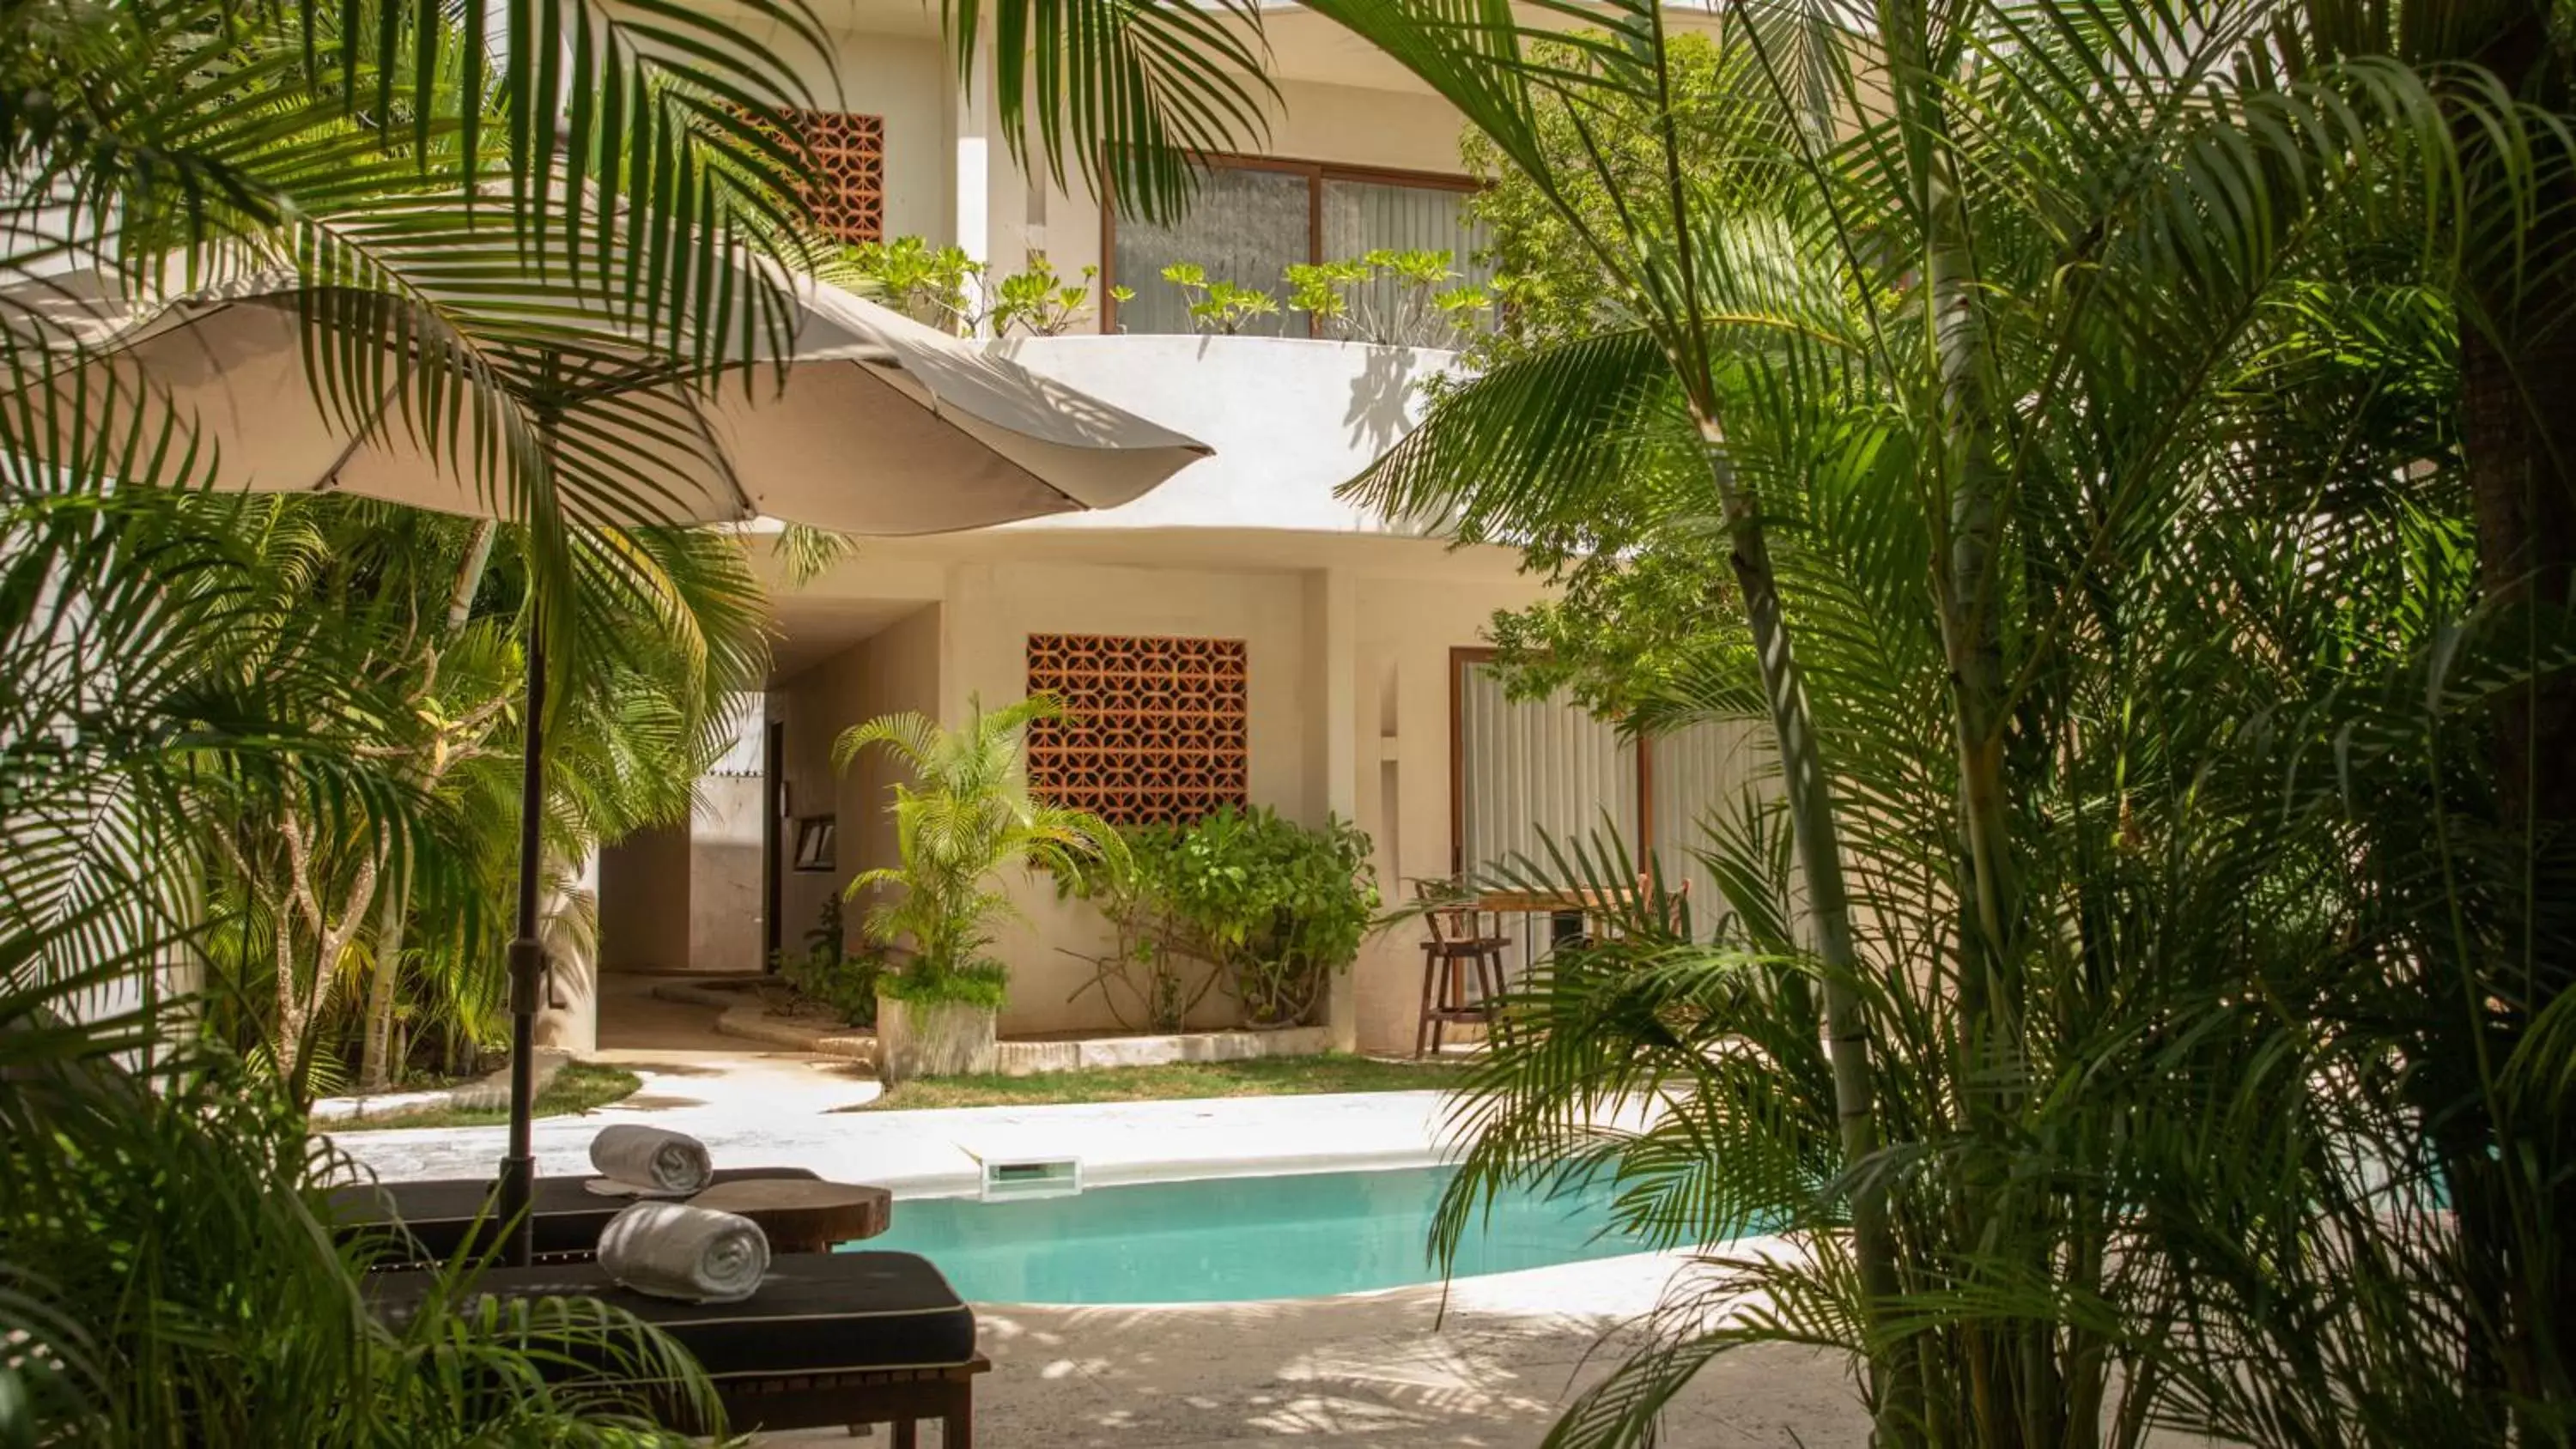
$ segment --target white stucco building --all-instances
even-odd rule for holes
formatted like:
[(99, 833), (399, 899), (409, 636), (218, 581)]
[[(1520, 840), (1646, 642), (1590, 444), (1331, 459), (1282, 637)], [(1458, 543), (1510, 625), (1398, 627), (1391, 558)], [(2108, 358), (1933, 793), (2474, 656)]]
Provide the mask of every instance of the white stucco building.
[[(1475, 666), (1486, 620), (1540, 595), (1510, 550), (1415, 537), (1333, 496), (1419, 418), (1421, 380), (1449, 362), (1446, 352), (1311, 338), (1303, 314), (1285, 310), (1250, 336), (1195, 336), (1159, 268), (1177, 260), (1280, 293), (1279, 268), (1386, 246), (1474, 250), (1463, 220), (1458, 118), (1446, 105), (1316, 16), (1285, 7), (1268, 16), (1280, 105), (1263, 155), (1222, 161), (1187, 219), (1169, 227), (1120, 222), (1088, 195), (1022, 174), (997, 136), (988, 85), (966, 95), (936, 31), (938, 11), (912, 0), (825, 0), (846, 116), (828, 118), (852, 224), (958, 246), (1007, 273), (1038, 250), (1067, 278), (1090, 266), (1139, 295), (1077, 334), (998, 341), (1026, 366), (1212, 445), (1216, 453), (1125, 508), (950, 536), (869, 543), (826, 576), (781, 597), (779, 642), (759, 739), (710, 785), (694, 826), (627, 840), (602, 854), (600, 967), (604, 971), (752, 971), (776, 944), (794, 945), (853, 871), (893, 862), (882, 765), (832, 776), (831, 743), (851, 723), (905, 708), (956, 720), (972, 697), (992, 706), (1021, 698), (1054, 651), (1217, 651), (1240, 679), (1239, 794), (1309, 824), (1334, 814), (1368, 831), (1390, 900), (1415, 879), (1450, 876), (1482, 854), (1612, 816), (1644, 845), (1671, 852), (1708, 792), (1744, 778), (1733, 739), (1646, 753), (1560, 705), (1507, 705)], [(1068, 999), (1092, 970), (1057, 948), (1100, 940), (1099, 922), (1040, 883), (1019, 891), (1025, 915), (1001, 948), (1015, 975), (1005, 1034), (1105, 1026), (1097, 1002)], [(1331, 1023), (1345, 1046), (1410, 1049), (1421, 977), (1415, 929), (1378, 937), (1331, 999)], [(1204, 744), (1148, 731), (1127, 745), (1178, 779), (1203, 761)], [(833, 822), (829, 869), (797, 869), (798, 844)]]

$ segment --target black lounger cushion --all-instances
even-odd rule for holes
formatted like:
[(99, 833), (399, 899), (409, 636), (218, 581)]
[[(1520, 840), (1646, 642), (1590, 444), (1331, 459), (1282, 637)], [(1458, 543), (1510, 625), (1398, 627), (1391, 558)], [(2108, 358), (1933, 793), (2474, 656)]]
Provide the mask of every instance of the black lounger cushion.
[[(722, 1378), (956, 1366), (969, 1362), (975, 1354), (976, 1326), (972, 1311), (928, 1261), (908, 1252), (852, 1252), (779, 1255), (755, 1296), (738, 1304), (694, 1305), (632, 1293), (611, 1283), (595, 1263), (491, 1269), (476, 1278), (476, 1293), (516, 1297), (591, 1296), (632, 1312), (686, 1346), (709, 1374)], [(369, 1280), (381, 1312), (396, 1321), (418, 1300), (428, 1275), (376, 1275)]]

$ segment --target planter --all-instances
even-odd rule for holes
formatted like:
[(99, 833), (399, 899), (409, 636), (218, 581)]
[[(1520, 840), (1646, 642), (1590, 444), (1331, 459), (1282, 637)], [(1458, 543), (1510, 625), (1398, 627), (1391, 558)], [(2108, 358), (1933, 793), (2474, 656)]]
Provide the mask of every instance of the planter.
[(914, 1003), (879, 995), (876, 1031), (879, 1076), (888, 1085), (917, 1078), (990, 1072), (995, 1064), (998, 1009), (961, 1002)]

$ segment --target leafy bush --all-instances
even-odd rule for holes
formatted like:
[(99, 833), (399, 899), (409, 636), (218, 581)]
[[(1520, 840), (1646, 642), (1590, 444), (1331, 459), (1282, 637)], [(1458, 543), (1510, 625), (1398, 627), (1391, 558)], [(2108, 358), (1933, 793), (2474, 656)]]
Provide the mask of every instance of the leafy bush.
[(1314, 317), (1318, 333), (1385, 345), (1433, 347), (1456, 346), (1494, 306), (1493, 295), (1483, 286), (1460, 284), (1450, 251), (1373, 249), (1359, 258), (1288, 266), (1284, 275), (1292, 290), (1288, 305)]
[(875, 977), (873, 989), (884, 996), (913, 1005), (960, 1004), (998, 1010), (1007, 999), (1008, 969), (1000, 960), (982, 957), (943, 971), (887, 970)]
[(1296, 1025), (1309, 1017), (1330, 974), (1352, 963), (1380, 904), (1367, 834), (1335, 817), (1319, 829), (1305, 828), (1264, 806), (1242, 811), (1227, 806), (1189, 826), (1157, 825), (1127, 830), (1125, 859), (1097, 861), (1063, 880), (1063, 890), (1099, 905), (1119, 934), (1119, 947), (1096, 983), (1106, 997), (1117, 980), (1145, 999), (1157, 1026), (1172, 1027), (1206, 988), (1188, 994), (1173, 958), (1194, 958), (1214, 966), (1214, 977), (1238, 1002), (1245, 1024), (1264, 1029)]
[[(1002, 276), (955, 245), (934, 247), (918, 236), (909, 236), (847, 248), (819, 274), (829, 281), (874, 295), (916, 320), (957, 336), (972, 337), (987, 329), (995, 336), (1008, 336), (1015, 328), (1032, 336), (1054, 336), (1070, 330), (1091, 313), (1097, 267), (1085, 266), (1071, 283), (1060, 277), (1043, 253), (1030, 252), (1023, 271)], [(1110, 294), (1122, 299), (1132, 294), (1114, 287)]]
[(876, 1014), (877, 983), (883, 968), (883, 956), (874, 948), (853, 953), (847, 948), (842, 897), (836, 894), (826, 898), (818, 914), (817, 925), (806, 933), (803, 952), (778, 951), (774, 958), (783, 979), (801, 995), (836, 1009), (851, 1026), (873, 1026)]
[[(348, 1177), (350, 1160), (305, 1132), (304, 1118), (284, 1093), (219, 1044), (183, 1044), (194, 1002), (106, 1021), (71, 1023), (65, 1010), (114, 976), (102, 972), (41, 986), (0, 978), (0, 1139), (11, 1148), (0, 1190), (0, 1444), (375, 1446), (399, 1444), (679, 1445), (687, 1438), (653, 1428), (652, 1385), (703, 1411), (713, 1408), (708, 1384), (687, 1353), (626, 1312), (585, 1298), (477, 1302), (474, 1262), (436, 1270), (436, 1287), (407, 1321), (391, 1325), (372, 1312), (364, 1286), (371, 1249), (337, 1241), (323, 1183)], [(137, 1076), (118, 1066), (156, 1048), (162, 1059)]]
[(1163, 268), (1161, 276), (1190, 298), (1186, 308), (1195, 325), (1203, 331), (1224, 335), (1236, 335), (1256, 319), (1278, 314), (1278, 300), (1270, 293), (1221, 280), (1210, 280), (1201, 266), (1191, 263), (1177, 263)]

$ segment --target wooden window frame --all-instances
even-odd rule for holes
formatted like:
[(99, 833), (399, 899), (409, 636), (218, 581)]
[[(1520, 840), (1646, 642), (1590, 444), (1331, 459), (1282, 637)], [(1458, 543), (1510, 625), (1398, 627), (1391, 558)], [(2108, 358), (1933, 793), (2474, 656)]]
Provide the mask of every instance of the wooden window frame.
[[(1489, 646), (1453, 646), (1449, 651), (1449, 742), (1451, 878), (1462, 879), (1467, 872), (1464, 857), (1464, 792), (1463, 705), (1465, 673), (1472, 665), (1491, 662), (1501, 651)], [(1651, 852), (1654, 835), (1654, 737), (1641, 734), (1636, 739), (1637, 829), (1633, 844), (1641, 861)]]
[[(1249, 170), (1302, 175), (1307, 179), (1307, 264), (1323, 263), (1323, 188), (1329, 180), (1470, 193), (1485, 189), (1482, 182), (1464, 174), (1226, 153), (1193, 155), (1193, 163), (1209, 169)], [(1105, 334), (1117, 333), (1116, 268), (1117, 208), (1113, 199), (1102, 201), (1099, 292), (1100, 331)], [(1306, 321), (1306, 336), (1316, 336), (1316, 319), (1310, 315)]]

